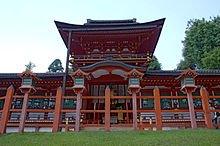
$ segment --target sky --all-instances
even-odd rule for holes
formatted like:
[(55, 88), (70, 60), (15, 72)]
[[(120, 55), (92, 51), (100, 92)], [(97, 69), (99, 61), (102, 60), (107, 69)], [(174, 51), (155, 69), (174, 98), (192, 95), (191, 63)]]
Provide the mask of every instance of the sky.
[(137, 22), (148, 22), (163, 18), (166, 18), (164, 26), (162, 31), (154, 54), (162, 65), (163, 70), (174, 70), (182, 58), (183, 60), (182, 53), (183, 46), (182, 41), (184, 40), (187, 23), (190, 19), (199, 19), (204, 18), (208, 19), (214, 16), (220, 15), (220, 0), (111, 0), (107, 1), (103, 0), (0, 0), (0, 73), (19, 73), (25, 71), (25, 64), (29, 64), (29, 61), (33, 62), (36, 66), (33, 71), (38, 73), (43, 72), (47, 72), (50, 64), (56, 59), (61, 59), (64, 68), (65, 67), (66, 53), (67, 50), (60, 36), (54, 23), (54, 20), (64, 22), (75, 24), (84, 24), (87, 19), (102, 20), (116, 20), (137, 18)]

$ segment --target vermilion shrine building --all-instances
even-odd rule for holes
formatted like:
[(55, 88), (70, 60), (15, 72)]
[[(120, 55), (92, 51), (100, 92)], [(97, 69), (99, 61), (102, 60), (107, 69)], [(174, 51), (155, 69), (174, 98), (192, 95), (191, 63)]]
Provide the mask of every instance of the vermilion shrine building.
[(65, 129), (72, 128), (76, 131), (82, 130), (88, 127), (95, 127), (101, 130), (110, 131), (119, 128), (130, 127), (135, 130), (152, 129), (162, 130), (174, 127), (181, 128), (191, 127), (195, 129), (198, 127), (205, 127), (212, 130), (214, 126), (220, 126), (212, 122), (211, 112), (220, 112), (220, 70), (178, 70), (166, 71), (160, 70), (148, 71), (147, 68), (152, 59), (165, 19), (144, 23), (137, 23), (136, 19), (122, 20), (94, 20), (88, 19), (84, 25), (77, 25), (54, 21), (67, 48), (67, 67), (70, 62), (74, 70), (74, 73), (68, 73), (68, 68), (65, 73), (33, 73), (27, 70), (20, 74), (6, 73), (0, 73), (0, 115), (1, 119), (0, 130), (1, 133), (9, 132), (13, 129), (18, 132), (29, 131), (42, 131), (46, 129), (55, 132)]

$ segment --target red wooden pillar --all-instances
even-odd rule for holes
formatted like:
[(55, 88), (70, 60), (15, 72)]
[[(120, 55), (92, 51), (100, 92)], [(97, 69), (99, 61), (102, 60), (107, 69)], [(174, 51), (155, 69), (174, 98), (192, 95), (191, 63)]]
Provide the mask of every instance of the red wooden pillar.
[(52, 132), (58, 132), (59, 128), (60, 118), (61, 114), (62, 100), (62, 89), (60, 86), (57, 90), (56, 97), (55, 109), (54, 114), (54, 118)]
[(156, 86), (154, 90), (154, 107), (155, 105), (154, 109), (155, 107), (155, 112), (156, 126), (157, 130), (162, 130), (162, 125), (161, 110), (160, 99), (160, 95), (159, 88)]
[(181, 81), (181, 91), (186, 94), (187, 94), (188, 103), (190, 116), (191, 124), (192, 129), (197, 129), (196, 119), (195, 114), (193, 100), (192, 96), (192, 92), (194, 92), (197, 87), (195, 85), (195, 77), (200, 74), (194, 71), (190, 68), (187, 69), (187, 70), (179, 74), (181, 75), (175, 79), (177, 79)]
[(140, 81), (144, 74), (144, 73), (137, 71), (139, 70), (133, 69), (132, 70), (124, 74), (126, 78), (128, 78), (129, 79), (128, 84), (128, 91), (131, 95), (132, 93), (132, 100), (133, 116), (133, 128), (134, 130), (138, 130), (137, 125), (137, 102), (136, 95), (139, 91), (141, 87), (140, 85)]
[(207, 90), (203, 87), (201, 87), (200, 92), (202, 99), (202, 103), (204, 114), (204, 115), (206, 126), (208, 129), (214, 129), (212, 121), (212, 120), (209, 104)]
[(27, 113), (28, 99), (29, 94), (29, 90), (24, 90), (23, 93), (24, 91), (24, 96), (22, 108), (20, 119), (19, 127), (19, 131), (17, 132), (21, 133), (24, 132), (24, 126), (26, 118)]
[(190, 114), (191, 124), (192, 129), (197, 129), (197, 127), (195, 115), (194, 107), (192, 95), (193, 88), (187, 88), (184, 90), (186, 90), (188, 101), (189, 110)]
[(137, 125), (137, 101), (136, 97), (137, 89), (131, 89), (132, 93), (132, 101), (133, 115), (133, 128), (134, 130), (138, 130)]
[(105, 92), (105, 131), (110, 131), (110, 103), (111, 105), (110, 98), (110, 90), (109, 86), (107, 86)]
[(73, 78), (74, 82), (73, 91), (74, 89), (75, 94), (77, 94), (77, 98), (76, 113), (75, 127), (75, 131), (78, 132), (79, 132), (80, 126), (80, 114), (81, 98), (82, 94), (85, 88), (85, 80), (88, 76), (90, 74), (83, 71), (80, 69), (79, 69), (74, 72), (70, 74), (69, 75)]
[(6, 96), (3, 109), (2, 111), (2, 115), (0, 125), (0, 132), (1, 134), (6, 133), (7, 124), (9, 119), (10, 113), (11, 105), (13, 98), (14, 91), (14, 87), (11, 85), (7, 90)]
[(18, 132), (21, 133), (24, 131), (24, 126), (26, 118), (27, 113), (28, 101), (28, 96), (33, 93), (37, 91), (36, 90), (34, 87), (36, 79), (37, 81), (36, 74), (33, 73), (27, 69), (25, 71), (17, 75), (22, 79), (22, 83), (20, 88), (19, 86), (19, 88), (24, 95), (23, 103), (22, 108), (20, 119), (19, 128)]
[[(129, 122), (129, 114), (130, 113), (126, 112), (126, 119), (127, 125)], [(130, 109), (128, 107), (127, 98), (126, 100), (126, 110)]]
[(77, 98), (76, 113), (75, 127), (75, 131), (78, 132), (79, 132), (80, 126), (80, 111), (81, 99), (82, 89), (75, 89), (75, 93), (77, 94)]
[(26, 116), (27, 112), (26, 112), (28, 104), (28, 98), (29, 94), (27, 89), (25, 92), (24, 90), (24, 96), (22, 108), (20, 119), (19, 127), (19, 131), (18, 132), (20, 133), (24, 132), (24, 126), (26, 118)]

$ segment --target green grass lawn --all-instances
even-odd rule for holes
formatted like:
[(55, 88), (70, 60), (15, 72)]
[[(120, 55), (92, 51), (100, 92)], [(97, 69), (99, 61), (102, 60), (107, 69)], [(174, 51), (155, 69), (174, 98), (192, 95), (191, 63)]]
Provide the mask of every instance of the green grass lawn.
[(17, 134), (19, 133), (0, 135), (0, 145), (59, 145), (95, 145), (93, 146), (102, 145), (186, 145), (184, 146), (193, 145), (220, 145), (220, 130), (170, 130), (168, 131), (126, 131), (104, 132), (87, 132), (83, 131), (78, 133), (72, 132), (45, 133), (27, 133)]

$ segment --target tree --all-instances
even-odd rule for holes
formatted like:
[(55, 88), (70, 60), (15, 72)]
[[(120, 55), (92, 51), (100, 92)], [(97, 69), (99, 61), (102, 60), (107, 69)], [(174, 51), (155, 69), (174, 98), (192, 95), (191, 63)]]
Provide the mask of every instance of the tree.
[(217, 48), (211, 52), (206, 54), (205, 56), (207, 57), (202, 58), (202, 62), (204, 66), (203, 65), (203, 69), (220, 69), (220, 47), (218, 48)]
[(36, 68), (36, 65), (30, 61), (29, 63), (25, 65), (27, 67), (25, 68), (31, 71), (32, 71), (35, 66)]
[(60, 59), (55, 59), (50, 65), (48, 68), (48, 71), (51, 72), (63, 72), (64, 68), (62, 66), (62, 61), (61, 63)]
[(69, 74), (70, 73), (74, 72), (73, 68), (71, 68), (71, 65), (68, 69)]
[[(220, 46), (220, 18), (218, 15), (217, 17), (209, 18), (211, 19), (207, 21), (203, 18), (202, 20), (197, 19), (188, 21), (187, 27), (185, 33), (186, 34), (185, 39), (183, 42), (183, 46), (184, 46), (183, 50), (183, 54), (184, 60), (181, 60), (177, 67), (177, 69), (186, 69), (190, 67), (194, 69), (196, 68), (201, 69), (220, 69), (219, 66), (220, 62), (211, 61), (210, 59), (214, 59), (214, 55), (216, 58), (220, 58), (218, 51)], [(218, 54), (213, 54), (213, 52), (217, 53)]]
[(147, 69), (148, 70), (161, 70), (161, 65), (156, 57), (157, 56), (153, 56), (153, 60), (149, 65)]

